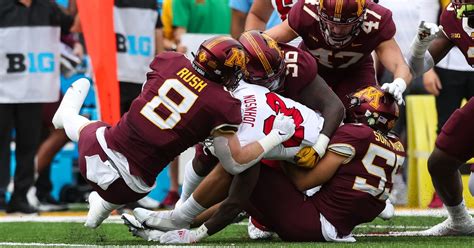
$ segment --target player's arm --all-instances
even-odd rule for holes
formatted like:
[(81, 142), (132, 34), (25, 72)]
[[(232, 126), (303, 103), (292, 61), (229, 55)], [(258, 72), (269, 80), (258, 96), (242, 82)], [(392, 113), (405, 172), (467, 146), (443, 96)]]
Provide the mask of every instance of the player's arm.
[(299, 167), (291, 166), (286, 166), (285, 169), (287, 174), (298, 189), (298, 190), (303, 191), (323, 184), (329, 180), (336, 172), (340, 165), (344, 163), (348, 158), (347, 156), (336, 153), (332, 151), (328, 151), (324, 157), (318, 162), (319, 163), (310, 170)]
[[(320, 159), (323, 157), (326, 151), (329, 140), (332, 135), (340, 125), (344, 118), (345, 108), (338, 96), (332, 91), (323, 78), (318, 75), (317, 74), (311, 83), (300, 92), (300, 102), (312, 109), (321, 113), (324, 118), (324, 124), (319, 136), (315, 143), (312, 147), (307, 148), (311, 150), (313, 155), (315, 151)], [(298, 162), (299, 166), (308, 167), (310, 168), (314, 165), (314, 161), (307, 160), (308, 164), (304, 166), (302, 161)]]
[(327, 84), (323, 78), (318, 75), (316, 75), (312, 82), (301, 92), (300, 97), (302, 103), (308, 107), (312, 109), (320, 112), (324, 118), (324, 124), (321, 133), (327, 136), (327, 137), (331, 137), (332, 135), (340, 125), (344, 119), (345, 109), (343, 103), (330, 87)]
[(245, 29), (244, 30), (247, 15), (248, 14), (237, 9), (231, 8), (231, 36), (236, 39), (243, 33)]
[[(442, 32), (442, 27), (435, 24), (422, 21), (418, 28), (418, 32), (414, 38), (410, 48), (407, 60), (413, 75), (416, 78), (422, 75), (429, 70), (445, 56), (454, 45), (446, 36), (446, 34)], [(429, 47), (429, 52), (427, 51)]]
[(295, 125), (293, 119), (287, 116), (279, 115), (275, 118), (275, 120), (272, 131), (267, 135), (259, 140), (248, 144), (242, 147), (237, 135), (233, 132), (222, 131), (222, 129), (217, 129), (212, 134), (214, 137), (214, 148), (216, 157), (217, 157), (226, 171), (233, 175), (239, 174), (247, 169), (257, 162), (269, 151), (278, 145), (287, 140), (295, 133)]
[(397, 43), (394, 38), (392, 38), (379, 44), (375, 51), (380, 61), (384, 67), (394, 75), (394, 81), (391, 83), (386, 83), (382, 85), (382, 89), (387, 92), (393, 95), (399, 104), (403, 103), (403, 97), (402, 95), (405, 90), (407, 86), (412, 80), (412, 75), (409, 67), (405, 60)]
[(290, 27), (288, 23), (288, 19), (266, 31), (264, 32), (278, 42), (286, 43), (292, 40), (297, 37), (298, 37), (298, 34)]
[(273, 7), (270, 0), (261, 0), (257, 1), (254, 1), (247, 16), (247, 18), (245, 24), (245, 30), (265, 30), (266, 24), (268, 21), (273, 11)]

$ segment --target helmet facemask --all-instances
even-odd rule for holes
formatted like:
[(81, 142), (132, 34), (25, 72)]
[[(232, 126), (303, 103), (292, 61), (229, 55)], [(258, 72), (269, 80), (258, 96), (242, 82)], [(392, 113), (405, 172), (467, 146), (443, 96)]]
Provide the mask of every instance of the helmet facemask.
[[(343, 48), (350, 44), (359, 34), (366, 14), (366, 4), (365, 0), (352, 0), (340, 3), (342, 2), (331, 0), (320, 1), (320, 2), (317, 8), (317, 15), (319, 18), (319, 27), (326, 42), (329, 46), (339, 49)], [(341, 5), (337, 4), (341, 3)]]

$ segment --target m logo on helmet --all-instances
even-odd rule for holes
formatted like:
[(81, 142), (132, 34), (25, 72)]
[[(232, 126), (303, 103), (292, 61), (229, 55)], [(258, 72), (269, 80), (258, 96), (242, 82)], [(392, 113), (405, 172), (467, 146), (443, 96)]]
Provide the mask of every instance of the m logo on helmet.
[(200, 52), (198, 55), (198, 61), (202, 63), (202, 62), (206, 61), (207, 57), (205, 53), (206, 52)]
[(367, 101), (369, 104), (371, 106), (376, 109), (378, 109), (380, 106), (380, 98), (384, 96), (384, 93), (378, 89), (374, 87), (371, 86), (361, 90), (354, 94), (354, 96), (360, 98), (358, 99), (363, 99)]
[(240, 66), (238, 67), (245, 68), (246, 66), (246, 57), (243, 51), (236, 48), (232, 48), (231, 53), (231, 54), (226, 60), (224, 64), (225, 65), (229, 67)]

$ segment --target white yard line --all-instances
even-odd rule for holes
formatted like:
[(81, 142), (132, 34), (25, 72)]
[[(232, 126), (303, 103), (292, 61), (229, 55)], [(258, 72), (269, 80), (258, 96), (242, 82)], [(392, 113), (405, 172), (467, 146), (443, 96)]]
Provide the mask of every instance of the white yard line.
[[(8, 215), (0, 217), (0, 223), (5, 222), (85, 222), (86, 218), (85, 214), (77, 216), (50, 216), (52, 215), (44, 216), (36, 216), (26, 215), (22, 216), (16, 215)], [(447, 216), (447, 211), (444, 209), (438, 209), (434, 210), (428, 209), (397, 209), (395, 212), (395, 216), (424, 216), (439, 217), (443, 217)], [(119, 215), (113, 215), (106, 220), (105, 223), (122, 223)], [(474, 208), (469, 211), (470, 214), (474, 214)]]
[(16, 247), (23, 246), (32, 247), (30, 246), (47, 247), (92, 247), (95, 245), (83, 244), (75, 244), (55, 243), (29, 243), (11, 242), (0, 242), (0, 246), (12, 246)]

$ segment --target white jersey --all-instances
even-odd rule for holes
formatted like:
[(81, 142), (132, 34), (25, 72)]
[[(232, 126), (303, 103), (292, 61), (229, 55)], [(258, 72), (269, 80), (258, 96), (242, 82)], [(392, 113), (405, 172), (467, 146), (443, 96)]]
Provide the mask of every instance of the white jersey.
[(242, 122), (237, 133), (242, 146), (262, 138), (272, 130), (274, 118), (278, 113), (282, 113), (288, 116), (292, 116), (296, 125), (296, 131), (293, 137), (287, 141), (276, 147), (267, 153), (264, 158), (274, 160), (285, 160), (290, 162), (294, 162), (294, 157), (299, 150), (305, 146), (311, 146), (315, 143), (324, 123), (324, 119), (320, 114), (297, 102), (269, 91), (266, 87), (241, 82), (239, 87), (234, 92), (234, 96), (242, 102), (241, 108), (242, 114)]

